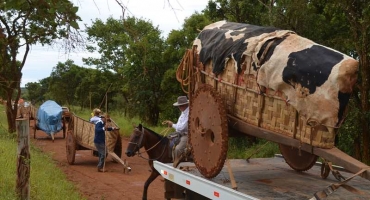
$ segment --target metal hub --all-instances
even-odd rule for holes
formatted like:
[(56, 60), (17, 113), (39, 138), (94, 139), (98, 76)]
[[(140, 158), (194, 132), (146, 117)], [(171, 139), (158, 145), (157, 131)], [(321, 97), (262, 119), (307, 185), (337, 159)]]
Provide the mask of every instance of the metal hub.
[(202, 175), (208, 178), (212, 178), (218, 175), (223, 167), (227, 155), (228, 145), (228, 126), (226, 112), (221, 96), (209, 85), (205, 84), (200, 86), (190, 101), (189, 126), (189, 141), (192, 147), (192, 152), (194, 159), (194, 163)]

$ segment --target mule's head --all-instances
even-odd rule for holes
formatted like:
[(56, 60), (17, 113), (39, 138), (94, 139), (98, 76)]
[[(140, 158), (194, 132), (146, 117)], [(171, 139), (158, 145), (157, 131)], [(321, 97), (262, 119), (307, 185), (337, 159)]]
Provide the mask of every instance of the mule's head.
[(134, 129), (132, 133), (131, 134), (130, 138), (125, 154), (129, 157), (131, 157), (135, 155), (143, 145), (142, 143), (144, 135), (144, 129), (142, 125), (140, 124), (136, 127), (134, 127)]

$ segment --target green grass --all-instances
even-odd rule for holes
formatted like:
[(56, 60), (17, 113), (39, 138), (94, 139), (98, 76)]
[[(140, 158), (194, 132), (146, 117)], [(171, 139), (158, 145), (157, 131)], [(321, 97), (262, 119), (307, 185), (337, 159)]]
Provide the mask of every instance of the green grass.
[[(51, 155), (46, 154), (31, 144), (30, 151), (31, 157), (30, 192), (30, 199), (37, 200), (42, 200), (46, 199), (55, 200), (78, 200), (83, 199), (73, 184), (67, 180), (65, 175), (56, 165), (51, 158)], [(3, 105), (0, 105), (0, 163), (1, 167), (0, 178), (0, 200), (14, 200), (18, 198), (15, 192), (17, 173), (16, 175), (17, 142), (16, 135), (14, 135), (7, 133), (7, 127), (6, 118)]]
[(262, 158), (273, 157), (275, 154), (280, 153), (278, 146), (276, 143), (271, 142), (261, 139), (257, 139), (257, 141), (254, 145), (253, 143), (249, 141), (247, 137), (240, 137), (236, 138), (229, 138), (229, 144), (228, 153), (227, 157), (230, 159), (236, 159), (257, 158)]

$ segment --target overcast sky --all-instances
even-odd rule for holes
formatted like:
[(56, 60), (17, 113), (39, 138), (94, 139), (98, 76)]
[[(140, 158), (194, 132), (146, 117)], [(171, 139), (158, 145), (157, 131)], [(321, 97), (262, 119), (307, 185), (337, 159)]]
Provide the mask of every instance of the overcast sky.
[[(208, 0), (169, 0), (174, 10), (169, 6), (168, 0), (121, 0), (122, 3), (128, 7), (128, 9), (125, 13), (125, 16), (133, 16), (147, 20), (151, 20), (154, 26), (158, 26), (162, 33), (163, 37), (167, 37), (169, 32), (174, 29), (176, 30), (181, 29), (185, 18), (189, 17), (191, 15), (196, 11), (200, 12), (202, 10), (206, 7)], [(85, 51), (74, 52), (67, 55), (61, 50), (56, 47), (51, 47), (38, 45), (32, 47), (30, 51), (25, 65), (22, 71), (23, 75), (21, 83), (21, 87), (24, 87), (27, 82), (37, 82), (49, 76), (53, 67), (55, 67), (58, 62), (64, 63), (67, 59), (72, 59), (76, 65), (83, 66), (82, 58), (93, 56)], [(84, 24), (91, 25), (91, 21), (98, 18), (104, 21), (109, 17), (119, 19), (122, 14), (121, 7), (117, 4), (115, 0), (70, 0), (79, 7), (78, 15), (82, 18), (82, 22), (80, 24), (80, 28), (84, 29)], [(23, 55), (23, 50), (20, 55)]]

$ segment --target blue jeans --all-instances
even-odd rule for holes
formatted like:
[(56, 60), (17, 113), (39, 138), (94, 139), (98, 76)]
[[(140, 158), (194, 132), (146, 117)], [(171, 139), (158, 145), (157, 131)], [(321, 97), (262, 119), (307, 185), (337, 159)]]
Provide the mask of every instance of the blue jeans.
[(103, 143), (94, 143), (96, 148), (97, 148), (99, 160), (97, 167), (100, 169), (102, 169), (104, 165), (104, 162), (106, 153), (105, 144)]

